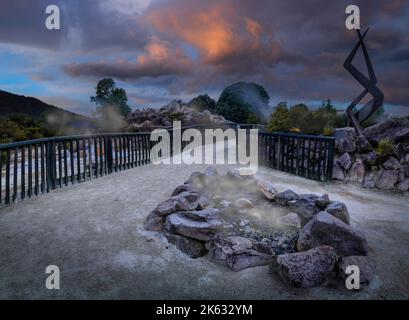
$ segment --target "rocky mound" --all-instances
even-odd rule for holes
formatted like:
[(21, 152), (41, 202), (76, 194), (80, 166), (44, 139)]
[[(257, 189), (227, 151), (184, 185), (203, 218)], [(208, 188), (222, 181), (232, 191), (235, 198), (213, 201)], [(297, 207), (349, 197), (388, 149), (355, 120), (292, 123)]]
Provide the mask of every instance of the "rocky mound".
[(187, 104), (180, 100), (176, 100), (165, 106), (159, 109), (150, 108), (136, 111), (131, 113), (127, 118), (128, 127), (128, 131), (141, 132), (149, 132), (157, 128), (168, 128), (172, 126), (174, 121), (181, 121), (183, 126), (188, 126), (208, 124), (222, 124), (229, 123), (221, 116), (213, 114), (210, 110), (214, 109), (215, 103), (209, 96), (199, 96)]
[[(409, 191), (409, 120), (401, 119), (391, 119), (373, 126), (366, 128), (364, 132), (367, 139), (371, 144), (361, 140), (356, 134), (354, 128), (340, 128), (335, 130), (336, 150), (336, 154), (333, 171), (333, 178), (336, 180), (361, 184), (364, 188), (371, 189), (376, 188), (382, 190), (393, 190), (404, 192)], [(392, 149), (390, 154), (384, 155), (380, 154), (373, 146), (377, 146), (382, 141), (388, 141)]]
[(273, 271), (278, 273), (284, 281), (295, 286), (308, 288), (318, 286), (336, 278), (345, 283), (345, 271), (350, 263), (356, 263), (360, 268), (362, 284), (368, 284), (374, 276), (374, 269), (371, 261), (367, 258), (368, 246), (364, 235), (350, 226), (348, 209), (344, 203), (329, 200), (328, 195), (298, 194), (290, 190), (278, 192), (271, 182), (260, 177), (243, 178), (237, 170), (230, 170), (226, 176), (220, 176), (214, 168), (209, 168), (203, 173), (193, 173), (189, 180), (174, 190), (171, 198), (158, 205), (148, 216), (144, 226), (146, 230), (163, 232), (169, 241), (191, 258), (207, 257), (214, 262), (225, 266), (235, 271), (258, 266), (269, 265)]

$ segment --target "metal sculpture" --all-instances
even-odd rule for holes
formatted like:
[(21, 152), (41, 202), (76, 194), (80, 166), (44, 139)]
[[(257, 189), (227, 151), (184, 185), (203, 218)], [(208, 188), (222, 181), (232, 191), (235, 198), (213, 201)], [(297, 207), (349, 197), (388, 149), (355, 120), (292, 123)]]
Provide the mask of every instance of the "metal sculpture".
[[(359, 29), (357, 31), (359, 40), (344, 63), (344, 67), (365, 89), (348, 107), (346, 111), (349, 121), (349, 125), (352, 124), (356, 131), (359, 137), (364, 137), (362, 127), (362, 123), (373, 115), (376, 111), (382, 107), (384, 99), (384, 96), (382, 92), (377, 86), (377, 80), (364, 40), (369, 28), (362, 35)], [(368, 71), (369, 79), (352, 64), (353, 59), (361, 46)], [(368, 93), (374, 98), (359, 110), (355, 109), (360, 102)]]

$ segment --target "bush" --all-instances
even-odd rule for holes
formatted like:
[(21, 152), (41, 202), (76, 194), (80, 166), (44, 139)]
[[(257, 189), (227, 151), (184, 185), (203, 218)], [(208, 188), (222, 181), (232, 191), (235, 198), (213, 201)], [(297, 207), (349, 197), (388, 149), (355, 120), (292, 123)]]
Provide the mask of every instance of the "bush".
[(295, 105), (290, 108), (288, 107), (286, 102), (280, 102), (271, 116), (268, 128), (272, 131), (290, 131), (288, 130), (310, 134), (333, 135), (334, 128), (346, 126), (346, 117), (337, 115), (336, 110), (328, 99), (318, 110), (311, 110), (303, 103)]
[(380, 156), (383, 159), (385, 159), (393, 154), (396, 146), (395, 145), (392, 140), (388, 139), (382, 139), (378, 144), (376, 151)]

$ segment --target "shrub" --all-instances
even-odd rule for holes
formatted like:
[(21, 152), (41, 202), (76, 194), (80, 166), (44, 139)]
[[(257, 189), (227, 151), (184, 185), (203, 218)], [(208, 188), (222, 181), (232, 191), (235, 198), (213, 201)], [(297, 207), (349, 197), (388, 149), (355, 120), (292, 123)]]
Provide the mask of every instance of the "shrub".
[(383, 160), (393, 154), (395, 147), (395, 145), (392, 140), (388, 139), (382, 139), (378, 144), (376, 151), (380, 156)]

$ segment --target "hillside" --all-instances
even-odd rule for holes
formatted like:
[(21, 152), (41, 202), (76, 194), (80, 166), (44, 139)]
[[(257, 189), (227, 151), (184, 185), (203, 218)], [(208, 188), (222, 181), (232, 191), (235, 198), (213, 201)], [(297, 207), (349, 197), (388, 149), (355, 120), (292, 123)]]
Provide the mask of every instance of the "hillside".
[(92, 131), (95, 127), (91, 119), (81, 115), (67, 111), (52, 105), (50, 105), (36, 98), (13, 94), (5, 91), (0, 90), (0, 116), (3, 117), (20, 114), (27, 115), (38, 121), (40, 121), (50, 130), (58, 134), (75, 134)]

